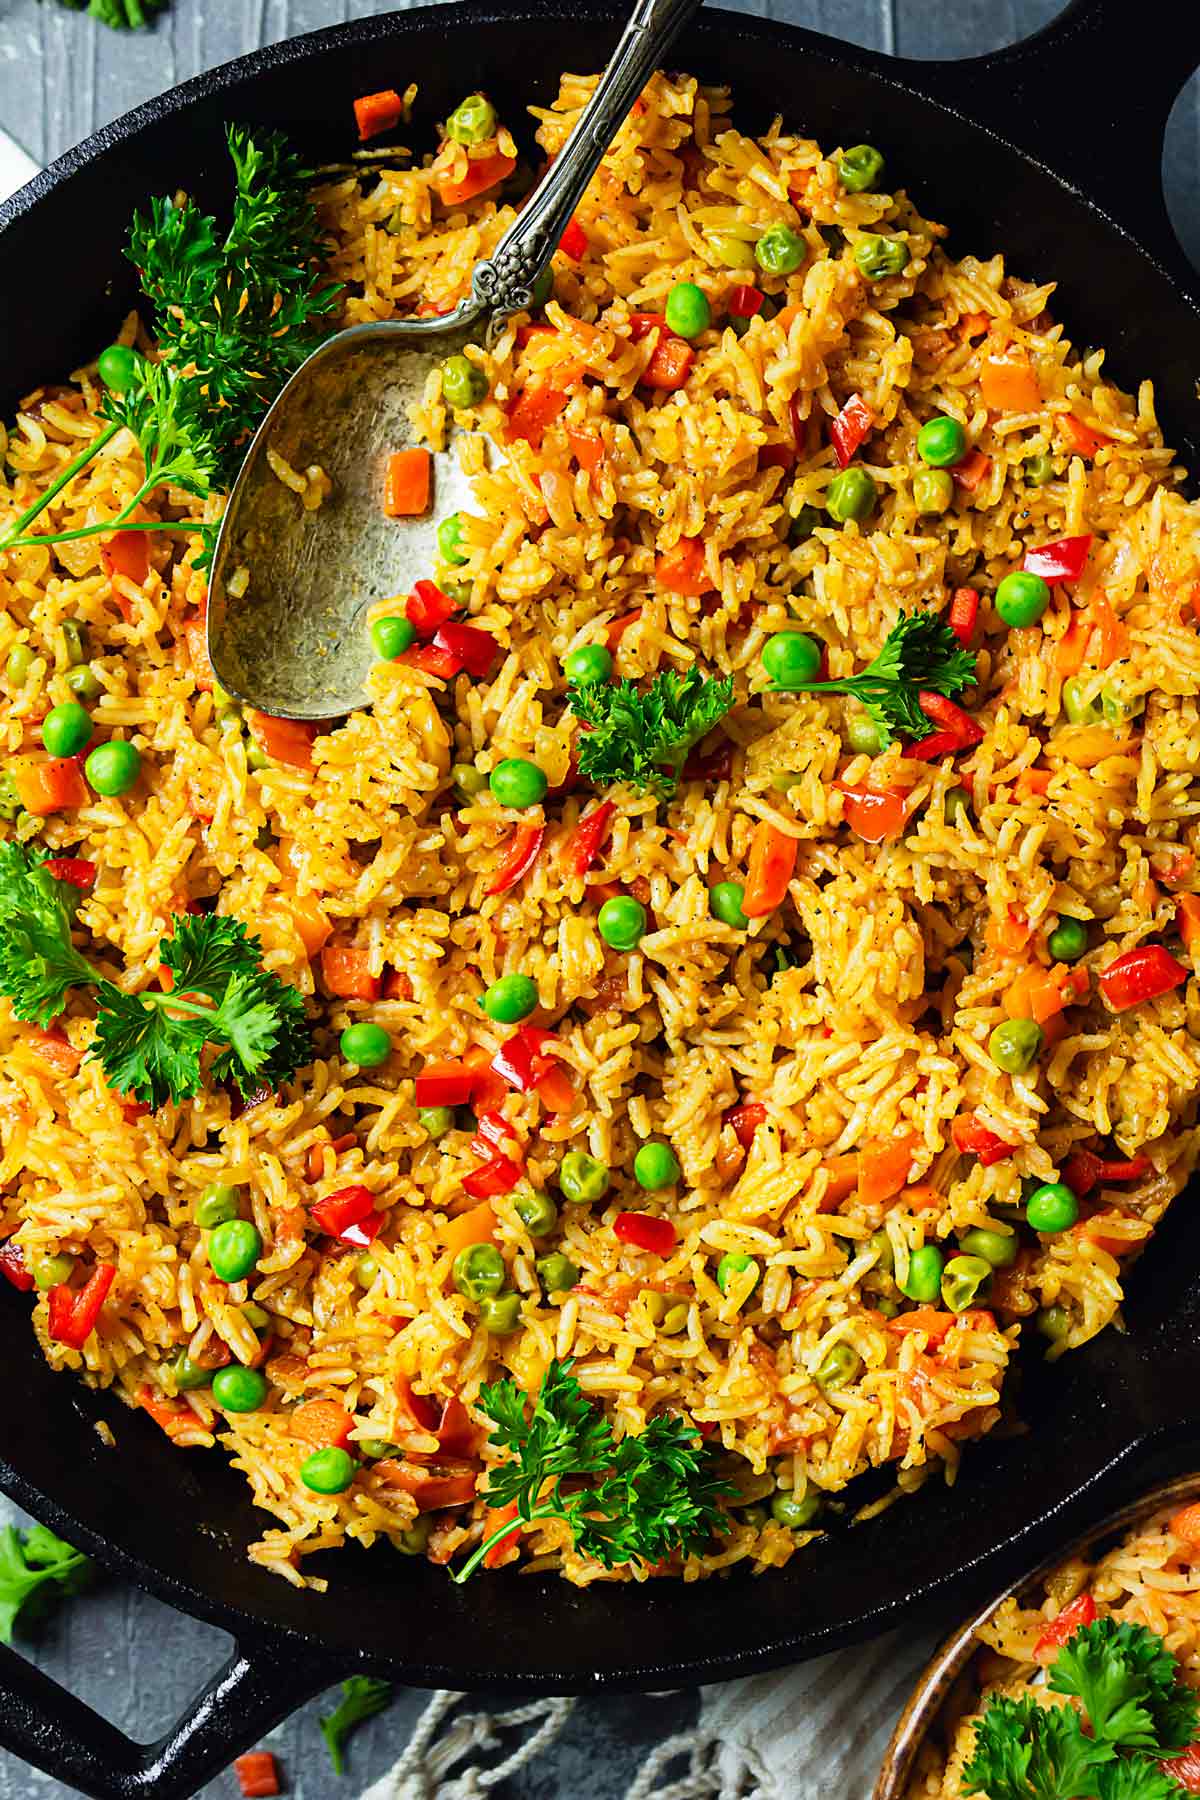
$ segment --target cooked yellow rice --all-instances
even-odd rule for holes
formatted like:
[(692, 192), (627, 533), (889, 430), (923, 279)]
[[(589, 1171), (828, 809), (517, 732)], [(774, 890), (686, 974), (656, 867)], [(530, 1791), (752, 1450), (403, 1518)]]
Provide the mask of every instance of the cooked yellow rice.
[[(1122, 1015), (1106, 1011), (1093, 978), (1120, 951), (1170, 932), (1199, 834), (1200, 523), (1159, 429), (1150, 383), (1129, 396), (1050, 317), (1051, 288), (1010, 276), (1000, 253), (952, 262), (904, 192), (845, 194), (833, 154), (775, 124), (761, 140), (736, 130), (727, 93), (659, 74), (625, 125), (578, 213), (589, 247), (578, 264), (559, 254), (546, 334), (506, 328), (480, 362), (491, 393), (452, 433), (436, 376), (415, 423), (475, 477), (466, 568), (429, 574), (470, 582), (470, 616), (506, 649), (490, 679), (443, 684), (397, 662), (375, 667), (369, 706), (318, 735), (312, 768), (248, 765), (246, 736), (220, 729), (181, 638), (205, 593), (185, 536), (156, 536), (145, 584), (103, 573), (98, 539), (0, 556), (0, 664), (17, 641), (36, 651), (33, 677), (0, 683), (4, 751), (31, 750), (45, 706), (67, 698), (63, 620), (86, 622), (101, 683), (95, 725), (139, 746), (144, 777), (129, 794), (46, 820), (40, 839), (100, 867), (80, 914), (94, 953), (132, 991), (155, 980), (160, 939), (185, 901), (212, 897), (261, 935), (267, 965), (311, 998), (317, 1058), (285, 1092), (234, 1117), (222, 1091), (131, 1119), (90, 1060), (68, 1077), (0, 1006), (0, 1223), (31, 1261), (56, 1253), (116, 1263), (116, 1283), (82, 1354), (48, 1340), (45, 1297), (34, 1294), (33, 1327), (50, 1362), (127, 1396), (173, 1389), (169, 1358), (256, 1357), (248, 1300), (270, 1314), (269, 1399), (259, 1412), (222, 1417), (206, 1388), (180, 1396), (171, 1432), (185, 1447), (223, 1445), (274, 1522), (249, 1554), (299, 1584), (310, 1552), (405, 1533), (415, 1504), (365, 1465), (342, 1496), (307, 1492), (289, 1417), (300, 1398), (338, 1398), (355, 1416), (355, 1438), (437, 1450), (403, 1415), (403, 1389), (466, 1401), (506, 1371), (531, 1391), (557, 1354), (624, 1433), (673, 1408), (722, 1444), (746, 1503), (782, 1490), (833, 1496), (873, 1467), (910, 1490), (1000, 1419), (1005, 1368), (1039, 1308), (1053, 1308), (1072, 1348), (1119, 1319), (1124, 1267), (1194, 1166), (1200, 1020), (1196, 983)], [(615, 657), (622, 678), (692, 665), (735, 676), (732, 775), (684, 782), (670, 806), (620, 787), (610, 842), (585, 880), (560, 859), (588, 790), (546, 802), (547, 842), (530, 876), (503, 895), (486, 894), (519, 818), (489, 797), (450, 807), (450, 764), (530, 756), (555, 785), (567, 775), (575, 724), (564, 704), (563, 657), (636, 610)], [(600, 1206), (563, 1206), (556, 1238), (532, 1242), (507, 1197), (496, 1202), (497, 1240), (523, 1304), (519, 1332), (489, 1336), (449, 1280), (444, 1225), (466, 1205), (469, 1129), (431, 1143), (416, 1119), (412, 1083), (425, 1061), (504, 1041), (476, 1003), (485, 984), (510, 970), (531, 972), (581, 1098), (565, 1119), (514, 1093), (505, 1106), (538, 1188), (572, 1147), (608, 1162), (615, 1184)], [(831, 676), (864, 667), (903, 608), (940, 608), (963, 582), (981, 589), (975, 753), (931, 764), (847, 751), (845, 699), (761, 692), (763, 643), (792, 621), (826, 641)], [(326, 177), (317, 196), (348, 323), (453, 306), (513, 215), (488, 197), (445, 215), (420, 156), (379, 174)], [(889, 1326), (896, 1293), (871, 1235), (885, 1229), (901, 1281), (914, 1248), (991, 1224), (1029, 1176), (1050, 1181), (1072, 1148), (1102, 1141), (1117, 1156), (1150, 1155), (1153, 1174), (1091, 1197), (1105, 1228), (1041, 1238), (942, 1345)], [(1028, 1076), (1003, 1075), (986, 1050), (1014, 975), (1063, 912), (1091, 922), (1092, 995)], [(0, 523), (16, 516), (97, 429), (98, 378), (91, 367), (28, 396), (1, 444)], [(1101, 590), (1129, 636), (1119, 669), (1083, 668), (1091, 693), (1115, 679), (1145, 713), (1084, 743), (1064, 719), (1055, 653), (1073, 612)], [(835, 469), (827, 425), (854, 391), (879, 423), (863, 454), (882, 498), (873, 517), (787, 543), (791, 516), (823, 498)], [(639, 385), (655, 339), (630, 340), (629, 310), (659, 311), (679, 279), (703, 285), (714, 310), (685, 389), (662, 395)], [(766, 819), (799, 841), (787, 904), (743, 934), (709, 915), (708, 885), (743, 875), (751, 831)], [(1058, 589), (1040, 627), (1009, 632), (990, 597), (1027, 546), (1085, 532), (1096, 538), (1084, 582)], [(935, 412), (960, 420), (989, 470), (938, 519), (915, 513), (916, 428)], [(251, 1280), (226, 1287), (211, 1275), (193, 1207), (212, 1181), (241, 1184), (266, 1248)], [(378, 1002), (330, 1000), (296, 926), (304, 902), (406, 988)], [(385, 1208), (369, 1287), (297, 1208), (357, 1181)], [(913, 1133), (909, 1186), (885, 1206), (845, 1196), (823, 1211), (831, 1158)], [(142, 479), (133, 441), (119, 435), (55, 505), (57, 529), (109, 517)], [(683, 1575), (785, 1563), (810, 1537), (750, 1511)], [(868, 779), (911, 789), (907, 834), (875, 847), (848, 830), (836, 786)], [(803, 233), (808, 261), (787, 280), (726, 267), (711, 248), (714, 232), (752, 239), (777, 221)], [(568, 359), (583, 373), (539, 448), (503, 441), (506, 407)], [(1030, 414), (989, 414), (979, 395), (983, 359), (1012, 349), (1032, 360), (1043, 404)], [(646, 898), (654, 928), (625, 956), (597, 934), (597, 886), (619, 882)], [(683, 537), (701, 537), (714, 592), (703, 601), (660, 590), (654, 560)], [(611, 1226), (619, 1209), (662, 1211), (679, 1241), (665, 1261), (622, 1246)], [(857, 273), (853, 244), (880, 223), (909, 246), (908, 271), (871, 285)], [(669, 1140), (683, 1169), (675, 1190), (644, 1197), (630, 1173), (639, 1141)], [(338, 1033), (365, 1016), (388, 1028), (394, 1054), (375, 1072), (339, 1060)], [(724, 326), (731, 289), (752, 280), (791, 309), (736, 336)], [(594, 82), (567, 75), (537, 134), (548, 156), (559, 150)], [(964, 1111), (1019, 1149), (991, 1167), (954, 1151), (949, 1125)], [(600, 1575), (550, 1524), (523, 1542), (528, 1558), (582, 1582)], [(431, 1546), (439, 1559), (480, 1540), (483, 1501), (440, 1519)], [(543, 1300), (532, 1263), (552, 1247), (582, 1271), (570, 1294)], [(824, 1393), (812, 1373), (839, 1341), (863, 1359), (855, 1381)], [(768, 1114), (745, 1158), (723, 1114), (748, 1098)], [(762, 1264), (762, 1283), (715, 1285), (717, 1259), (744, 1250)], [(566, 430), (599, 435), (604, 456), (591, 478), (572, 461)], [(685, 1328), (665, 1335), (645, 1291), (685, 1300)], [(79, 994), (62, 1023), (76, 1048), (92, 1041), (91, 1006)], [(793, 444), (793, 415), (804, 438), (794, 470), (758, 464), (760, 450)], [(1103, 435), (1094, 458), (1069, 452), (1066, 415)], [(1030, 946), (1006, 952), (997, 933), (1023, 917)], [(1049, 454), (1054, 479), (1030, 486), (1021, 463)], [(1044, 797), (1018, 784), (1034, 763), (1050, 773)], [(195, 503), (172, 492), (158, 513), (192, 517)], [(970, 802), (948, 823), (946, 793), (958, 784)], [(786, 938), (798, 964), (772, 975)]]
[[(1046, 1689), (1042, 1670), (1033, 1654), (1039, 1638), (1065, 1607), (1086, 1592), (1092, 1596), (1098, 1616), (1143, 1626), (1158, 1634), (1179, 1665), (1180, 1679), (1200, 1689), (1200, 1548), (1194, 1540), (1195, 1508), (1182, 1515), (1169, 1505), (1159, 1509), (1110, 1547), (1097, 1546), (1090, 1555), (1076, 1555), (1055, 1569), (1033, 1593), (1006, 1600), (978, 1632), (981, 1647), (932, 1732), (920, 1749), (906, 1800), (966, 1800), (961, 1773), (974, 1752), (976, 1718), (991, 1696), (1030, 1697), (1045, 1705), (1069, 1703)], [(1171, 1527), (1177, 1518), (1188, 1530), (1179, 1536)]]

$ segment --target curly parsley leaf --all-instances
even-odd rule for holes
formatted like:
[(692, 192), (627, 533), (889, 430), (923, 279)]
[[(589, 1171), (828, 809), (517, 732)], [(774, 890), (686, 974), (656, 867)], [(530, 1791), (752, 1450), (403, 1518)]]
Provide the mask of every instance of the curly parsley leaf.
[(1070, 1707), (1043, 1707), (1030, 1697), (1020, 1698), (992, 1697), (977, 1723), (974, 1752), (963, 1771), (964, 1793), (986, 1792), (989, 1800), (1073, 1800), (1095, 1794), (1095, 1768), (1115, 1755), (1111, 1744), (1096, 1744), (1084, 1734), (1078, 1714)]
[(146, 467), (142, 493), (167, 483), (203, 499), (211, 492), (219, 455), (203, 397), (193, 381), (179, 375), (168, 363), (137, 358), (129, 386), (123, 393), (107, 390), (101, 406), (102, 416), (129, 429), (137, 440)]
[(588, 729), (576, 739), (580, 774), (600, 787), (624, 781), (667, 797), (673, 792), (689, 751), (721, 721), (733, 704), (733, 678), (705, 678), (693, 664), (683, 676), (673, 669), (661, 672), (644, 692), (632, 681), (570, 683), (567, 696), (572, 711)]
[(607, 1417), (585, 1397), (567, 1362), (551, 1361), (537, 1395), (530, 1397), (508, 1378), (481, 1390), (479, 1406), (493, 1423), (492, 1443), (509, 1455), (489, 1472), (488, 1501), (495, 1509), (516, 1505), (518, 1519), (506, 1523), (475, 1551), (454, 1579), (465, 1581), (493, 1547), (523, 1525), (557, 1517), (568, 1524), (577, 1550), (609, 1567), (636, 1560), (655, 1563), (674, 1552), (700, 1550), (715, 1533), (729, 1530), (729, 1521), (718, 1502), (734, 1491), (716, 1475), (714, 1454), (687, 1422), (664, 1415), (653, 1418), (642, 1433), (615, 1441)]
[(359, 1724), (383, 1710), (393, 1698), (393, 1685), (381, 1679), (367, 1676), (353, 1676), (342, 1683), (342, 1696), (333, 1713), (319, 1717), (319, 1727), (326, 1744), (334, 1772), (340, 1776), (346, 1772), (345, 1745), (348, 1738)]
[(1165, 1755), (1184, 1749), (1197, 1733), (1197, 1698), (1193, 1690), (1179, 1679), (1177, 1663), (1158, 1635), (1144, 1626), (1105, 1617), (1079, 1628), (1061, 1649), (1049, 1674), (1049, 1686), (1056, 1692), (1079, 1699), (1096, 1737), (1124, 1747), (1150, 1749)]
[(1147, 1755), (1141, 1754), (1119, 1759), (1100, 1767), (1095, 1779), (1095, 1800), (1179, 1800), (1188, 1791), (1160, 1764)]
[(16, 1018), (45, 1026), (63, 1010), (71, 987), (98, 983), (100, 977), (71, 942), (72, 929), (81, 898), (80, 890), (48, 873), (45, 853), (11, 841), (0, 844), (0, 991), (10, 999)]
[(25, 1624), (46, 1610), (54, 1599), (78, 1592), (90, 1578), (94, 1567), (90, 1559), (40, 1524), (23, 1533), (10, 1524), (0, 1528), (0, 1642), (11, 1645), (14, 1627), (19, 1617)]
[(67, 10), (86, 11), (87, 15), (115, 30), (140, 29), (148, 27), (154, 14), (165, 8), (169, 0), (57, 0)]
[(945, 621), (932, 613), (919, 611), (908, 614), (901, 613), (874, 660), (858, 674), (849, 678), (804, 683), (801, 691), (846, 693), (858, 698), (878, 727), (884, 748), (899, 734), (919, 739), (930, 735), (931, 722), (918, 703), (922, 689), (951, 699), (976, 679), (976, 659), (962, 645)]

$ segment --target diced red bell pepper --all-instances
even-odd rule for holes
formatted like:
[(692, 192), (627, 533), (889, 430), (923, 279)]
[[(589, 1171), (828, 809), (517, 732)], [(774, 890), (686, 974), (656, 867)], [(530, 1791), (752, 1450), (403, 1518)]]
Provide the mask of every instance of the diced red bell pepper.
[(444, 1059), (426, 1063), (415, 1079), (415, 1101), (418, 1108), (465, 1105), (470, 1103), (473, 1096), (474, 1071), (465, 1061), (457, 1059)]
[(511, 1192), (524, 1178), (524, 1165), (515, 1161), (504, 1155), (497, 1154), (462, 1179), (462, 1188), (473, 1198), (479, 1200), (489, 1199)]
[(977, 448), (971, 450), (963, 460), (951, 470), (954, 482), (968, 492), (973, 492), (978, 489), (992, 467), (992, 459)]
[(474, 1498), (478, 1472), (475, 1465), (459, 1458), (443, 1456), (435, 1463), (426, 1463), (411, 1459), (386, 1458), (375, 1463), (373, 1473), (387, 1485), (399, 1488), (408, 1493), (416, 1500), (418, 1511), (425, 1512), (468, 1503)]
[(581, 878), (592, 867), (608, 833), (609, 823), (615, 808), (615, 802), (604, 800), (578, 821), (568, 846), (567, 859), (573, 874)]
[(677, 1232), (671, 1221), (656, 1214), (629, 1212), (620, 1212), (614, 1222), (614, 1233), (620, 1242), (661, 1257), (669, 1255), (675, 1248), (677, 1241)]
[(1177, 1756), (1162, 1761), (1157, 1764), (1162, 1773), (1178, 1783), (1186, 1794), (1200, 1795), (1200, 1740), (1196, 1740)]
[(1097, 431), (1070, 413), (1058, 414), (1055, 421), (1056, 428), (1067, 443), (1070, 452), (1088, 459), (1094, 458), (1102, 448), (1113, 441), (1110, 437)]
[(906, 792), (891, 789), (877, 790), (837, 783), (839, 790), (844, 796), (844, 816), (847, 824), (865, 842), (878, 843), (896, 838), (902, 833), (908, 814), (908, 801)]
[(100, 555), (103, 572), (111, 579), (116, 574), (141, 587), (145, 582), (150, 569), (149, 534), (142, 530), (117, 531), (101, 545)]
[(587, 234), (574, 215), (569, 221), (559, 241), (558, 249), (570, 259), (577, 262), (581, 260), (588, 248), (589, 242)]
[(669, 332), (665, 315), (660, 313), (635, 311), (629, 315), (630, 335), (634, 342), (642, 341), (652, 331), (657, 330), (664, 334), (675, 335)]
[(781, 830), (768, 820), (761, 820), (756, 826), (751, 842), (741, 911), (748, 918), (767, 916), (781, 905), (786, 895), (794, 869), (798, 850), (798, 838)]
[(696, 354), (691, 346), (679, 337), (661, 338), (641, 376), (642, 384), (663, 391), (674, 391), (684, 387)]
[(553, 1032), (537, 1026), (523, 1025), (509, 1038), (491, 1060), (490, 1068), (517, 1091), (526, 1092), (535, 1087), (539, 1079), (555, 1061), (546, 1054), (546, 1046), (557, 1041)]
[(370, 972), (370, 959), (368, 950), (351, 945), (326, 943), (320, 953), (322, 978), (329, 994), (334, 997), (373, 1001), (379, 998), (381, 979)]
[(1015, 1155), (1017, 1146), (1008, 1143), (980, 1123), (972, 1112), (956, 1116), (951, 1125), (951, 1137), (955, 1147), (962, 1155), (974, 1155), (986, 1167)]
[(281, 1793), (277, 1768), (273, 1754), (267, 1751), (257, 1750), (240, 1755), (234, 1760), (233, 1767), (239, 1783), (243, 1800), (270, 1800)]
[(457, 604), (431, 581), (422, 579), (417, 581), (405, 605), (405, 614), (420, 637), (432, 637), (457, 609)]
[(248, 709), (245, 715), (250, 734), (258, 745), (271, 759), (299, 768), (308, 769), (312, 768), (312, 747), (317, 728), (309, 722), (282, 718), (266, 714), (254, 709)]
[(376, 1211), (371, 1191), (361, 1184), (352, 1184), (317, 1201), (310, 1209), (311, 1220), (325, 1235), (362, 1247), (369, 1245), (382, 1225), (382, 1215)]
[(1098, 1616), (1096, 1604), (1090, 1593), (1083, 1593), (1062, 1609), (1055, 1619), (1044, 1630), (1034, 1646), (1033, 1657), (1038, 1663), (1047, 1664), (1055, 1660), (1058, 1651), (1082, 1628), (1094, 1622)]
[(1086, 564), (1092, 540), (1091, 534), (1060, 539), (1027, 550), (1022, 563), (1022, 570), (1039, 576), (1050, 585), (1065, 581), (1077, 581), (1081, 576)]
[(858, 449), (875, 428), (874, 417), (858, 393), (849, 398), (831, 424), (830, 437), (838, 465), (842, 470), (848, 467)]
[(455, 674), (464, 670), (473, 677), (481, 677), (488, 674), (501, 650), (499, 643), (491, 634), (480, 628), (447, 621), (437, 630), (432, 647), (455, 659), (458, 665)]
[(462, 672), (462, 664), (458, 656), (435, 642), (412, 646), (396, 660), (408, 666), (417, 668), (440, 679), (449, 681)]
[(1105, 1183), (1137, 1180), (1152, 1171), (1153, 1165), (1147, 1156), (1140, 1154), (1129, 1160), (1109, 1161), (1084, 1147), (1073, 1152), (1063, 1165), (1062, 1179), (1078, 1197), (1084, 1197)]
[(10, 1240), (0, 1246), (0, 1272), (14, 1288), (21, 1292), (28, 1292), (34, 1288), (34, 1278), (26, 1265), (22, 1247)]
[(758, 469), (782, 468), (790, 471), (796, 460), (794, 448), (781, 443), (765, 445), (758, 453)]
[(85, 891), (91, 888), (96, 880), (96, 864), (88, 860), (80, 858), (65, 857), (49, 859), (41, 866), (56, 880), (61, 881)]
[(936, 692), (921, 690), (918, 695), (918, 703), (922, 711), (939, 729), (910, 747), (905, 755), (918, 760), (933, 760), (947, 753), (969, 748), (983, 740), (984, 731), (971, 716), (946, 697)]
[(545, 838), (545, 824), (531, 822), (518, 825), (513, 834), (509, 847), (486, 892), (490, 896), (505, 892), (529, 872), (538, 858)]
[(739, 1143), (745, 1150), (749, 1151), (757, 1130), (766, 1120), (766, 1107), (760, 1102), (743, 1102), (729, 1110), (724, 1116), (724, 1123), (731, 1126)]
[(751, 285), (738, 285), (732, 291), (729, 298), (728, 307), (729, 314), (735, 317), (750, 318), (756, 316), (763, 306), (765, 297), (762, 291)]
[(215, 681), (215, 674), (208, 654), (205, 615), (197, 613), (183, 624), (182, 635), (191, 667), (195, 686), (199, 691), (212, 692)]
[(545, 430), (565, 409), (569, 396), (565, 391), (547, 382), (539, 382), (522, 388), (509, 408), (505, 437), (508, 442), (527, 441), (534, 450), (540, 448)]
[(116, 1270), (112, 1265), (98, 1263), (84, 1286), (76, 1291), (64, 1283), (50, 1289), (48, 1300), (49, 1335), (53, 1340), (80, 1351), (95, 1327), (102, 1307), (115, 1278)]
[(514, 1130), (502, 1113), (489, 1108), (479, 1113), (476, 1122), (476, 1134), (470, 1143), (474, 1153), (485, 1158), (500, 1150), (505, 1143), (514, 1140)]
[(705, 550), (702, 538), (680, 538), (672, 549), (657, 555), (655, 567), (655, 584), (663, 590), (684, 596), (699, 597), (714, 590), (714, 584), (707, 571)]
[(1181, 964), (1161, 945), (1150, 944), (1137, 947), (1121, 955), (1099, 975), (1099, 986), (1107, 1004), (1113, 1012), (1122, 1011), (1169, 992), (1187, 981), (1190, 971)]
[(968, 646), (976, 626), (980, 601), (979, 591), (969, 587), (954, 590), (947, 616), (949, 628), (964, 646)]

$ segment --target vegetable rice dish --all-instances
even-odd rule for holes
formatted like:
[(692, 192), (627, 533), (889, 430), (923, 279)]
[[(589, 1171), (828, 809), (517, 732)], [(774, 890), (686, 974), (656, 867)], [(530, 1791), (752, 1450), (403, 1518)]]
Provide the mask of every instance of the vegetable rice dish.
[[(437, 515), (437, 463), (459, 458), (473, 500), (438, 522), (436, 563), (370, 618), (376, 658), (362, 709), (314, 727), (256, 712), (219, 687), (205, 647), (206, 566), (243, 447), (287, 376), (338, 325), (453, 309), (537, 174), (487, 96), (468, 95), (433, 144), (405, 145), (414, 88), (358, 100), (359, 156), (311, 174), (280, 139), (230, 129), (230, 205), (217, 221), (177, 194), (134, 219), (127, 248), (146, 300), (94, 363), (25, 397), (0, 442), (0, 1266), (51, 1364), (142, 1408), (181, 1450), (223, 1449), (270, 1520), (249, 1556), (297, 1585), (324, 1586), (323, 1550), (381, 1539), (466, 1575), (511, 1564), (583, 1582), (780, 1567), (828, 1527), (954, 1473), (964, 1446), (1002, 1423), (1017, 1354), (1058, 1357), (1115, 1324), (1133, 1263), (1196, 1161), (1200, 915), (1200, 518), (1158, 426), (1150, 383), (1129, 394), (1053, 318), (1053, 283), (970, 253), (954, 261), (906, 191), (908, 173), (867, 144), (821, 148), (784, 120), (744, 136), (727, 92), (659, 73), (633, 106), (529, 306), (430, 376), (406, 444), (380, 445), (379, 506), (396, 518)], [(595, 80), (571, 75), (532, 120), (543, 163), (560, 152)], [(335, 503), (316, 442), (304, 467), (270, 452), (299, 509)]]

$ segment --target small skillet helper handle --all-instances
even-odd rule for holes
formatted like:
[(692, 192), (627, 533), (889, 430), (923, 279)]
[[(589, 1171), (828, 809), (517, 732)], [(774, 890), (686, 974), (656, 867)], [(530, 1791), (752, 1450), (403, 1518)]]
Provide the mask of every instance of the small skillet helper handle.
[(159, 1740), (145, 1745), (135, 1742), (12, 1650), (0, 1646), (0, 1745), (95, 1800), (185, 1800), (292, 1711), (337, 1679), (343, 1671), (324, 1660), (307, 1659), (291, 1645), (272, 1649), (256, 1645), (250, 1654), (239, 1647), (180, 1718)]
[(956, 62), (913, 65), (914, 81), (950, 107), (1015, 145), (1094, 202), (1174, 277), (1196, 294), (1200, 280), (1180, 248), (1163, 199), (1161, 171), (1164, 134), (1174, 100), (1200, 60), (1200, 4), (1195, 0), (1074, 0), (1050, 25), (1030, 38), (991, 55)]
[(638, 0), (618, 45), (569, 138), (541, 185), (535, 190), (489, 260), (478, 263), (473, 274), (473, 296), (500, 318), (530, 306), (534, 282), (549, 262), (577, 206), (619, 128), (646, 83), (688, 21), (698, 11), (702, 0)]

